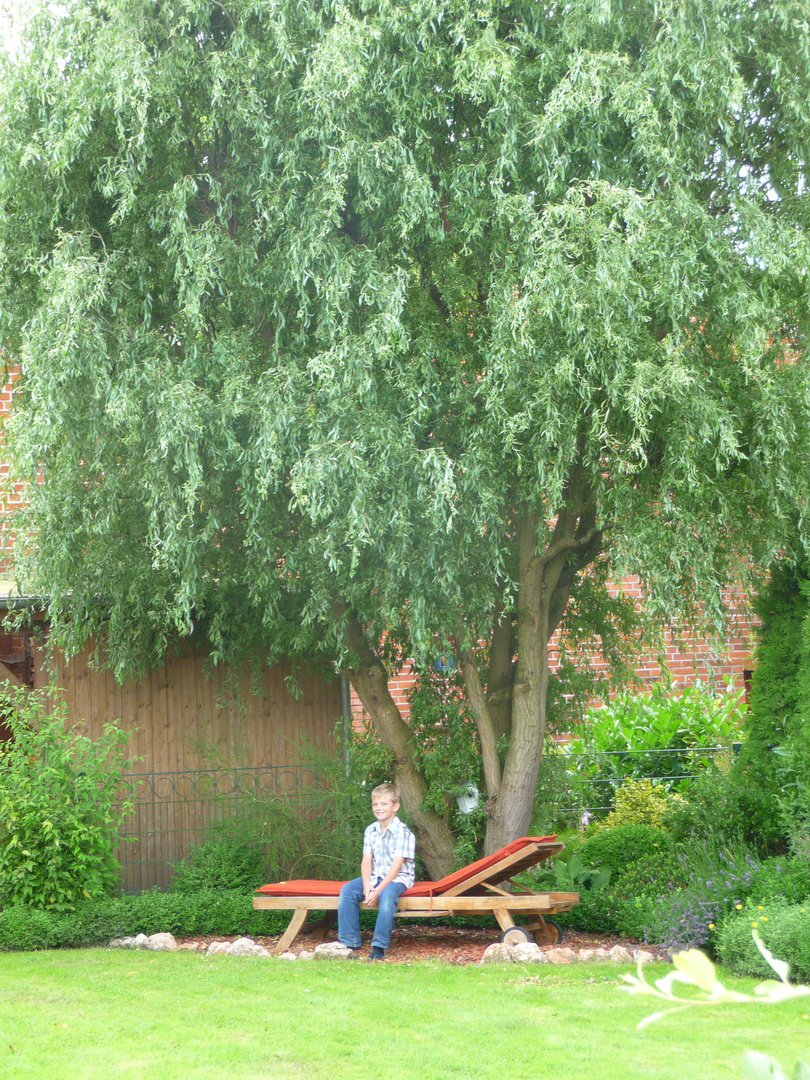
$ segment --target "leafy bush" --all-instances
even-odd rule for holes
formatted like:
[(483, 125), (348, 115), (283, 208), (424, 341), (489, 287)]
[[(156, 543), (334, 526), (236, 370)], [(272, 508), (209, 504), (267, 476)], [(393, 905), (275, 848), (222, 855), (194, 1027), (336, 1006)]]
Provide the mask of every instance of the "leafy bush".
[(60, 947), (78, 947), (106, 944), (115, 937), (168, 931), (179, 937), (207, 934), (238, 935), (267, 935), (281, 933), (289, 921), (289, 912), (254, 911), (250, 893), (204, 890), (189, 894), (148, 892), (139, 895), (79, 902), (72, 911), (42, 911), (23, 905), (9, 906), (0, 911), (0, 950), (25, 950)]
[(603, 821), (595, 824), (595, 832), (627, 825), (642, 824), (660, 827), (682, 800), (678, 795), (667, 792), (664, 788), (647, 778), (625, 780), (617, 790), (615, 795), (614, 808)]
[(674, 849), (674, 842), (671, 836), (662, 829), (647, 824), (630, 824), (602, 830), (585, 840), (580, 850), (580, 857), (585, 865), (597, 867), (606, 865), (611, 871), (613, 884), (617, 883), (639, 859), (648, 859), (663, 851), (670, 851)]
[(674, 848), (655, 851), (655, 854), (643, 856), (633, 861), (619, 877), (618, 885), (614, 885), (623, 897), (656, 899), (683, 887), (688, 883), (691, 873), (683, 856)]
[(772, 974), (752, 938), (752, 927), (756, 930), (769, 950), (789, 964), (791, 978), (806, 980), (810, 978), (810, 905), (787, 905), (780, 902), (762, 906), (750, 904), (741, 912), (728, 920), (718, 933), (718, 955), (722, 962), (737, 974), (754, 977)]
[(633, 752), (729, 745), (739, 735), (741, 722), (746, 710), (743, 691), (734, 691), (729, 681), (720, 691), (698, 681), (675, 692), (668, 683), (656, 683), (649, 691), (640, 693), (625, 692), (605, 704), (589, 709), (576, 732), (576, 741), (591, 752)]
[(618, 934), (639, 939), (647, 939), (648, 929), (655, 919), (657, 901), (650, 897), (623, 894), (621, 888), (603, 887), (580, 893), (580, 902), (569, 911), (554, 916), (561, 926), (579, 931)]
[(658, 683), (647, 693), (635, 694), (627, 692), (599, 707), (588, 710), (566, 749), (571, 769), (591, 787), (591, 796), (586, 801), (591, 805), (610, 805), (616, 787), (627, 778), (651, 776), (665, 777), (668, 789), (676, 788), (683, 778), (711, 767), (711, 756), (699, 754), (698, 747), (728, 746), (739, 737), (745, 709), (742, 692), (732, 690), (730, 684), (719, 693), (699, 682), (674, 694), (667, 684)]
[(0, 910), (0, 951), (29, 951), (55, 947), (58, 941), (56, 914), (21, 905), (14, 905)]
[(206, 889), (218, 889), (250, 891), (267, 880), (267, 859), (262, 849), (254, 843), (227, 836), (217, 836), (192, 848), (187, 859), (173, 865), (174, 876), (170, 888), (172, 892), (191, 893)]
[(739, 839), (741, 835), (746, 842), (754, 843), (755, 839), (748, 836), (741, 828), (742, 816), (740, 782), (734, 769), (723, 772), (717, 769), (709, 769), (691, 782), (683, 798), (669, 808), (661, 824), (680, 842), (686, 844), (694, 839), (701, 842), (710, 841), (721, 846)]
[(755, 890), (760, 864), (746, 845), (739, 843), (723, 847), (695, 844), (681, 851), (684, 869), (688, 876), (685, 887), (661, 899), (655, 918), (649, 929), (650, 938), (673, 948), (713, 947), (717, 927)]
[(737, 767), (742, 791), (741, 818), (748, 833), (760, 832), (771, 851), (784, 850), (789, 843), (794, 851), (810, 857), (810, 788), (806, 779), (810, 766), (810, 728), (806, 720), (810, 706), (810, 640), (808, 633), (810, 610), (810, 580), (807, 566), (779, 563), (771, 567), (769, 579), (759, 593), (756, 609), (761, 621), (750, 698), (750, 710), (745, 721), (746, 737)]
[(763, 861), (754, 881), (750, 895), (751, 902), (766, 904), (773, 902), (782, 902), (790, 904), (800, 904), (810, 898), (810, 862), (803, 858), (784, 856), (774, 856)]
[[(370, 788), (354, 773), (346, 778), (342, 756), (320, 752), (310, 745), (300, 747), (300, 759), (310, 761), (318, 783), (292, 792), (256, 787), (253, 773), (217, 759), (217, 768), (233, 771), (227, 794), (210, 796), (213, 804), (221, 801), (221, 812), (201, 844), (191, 850), (188, 857), (175, 865), (171, 891), (191, 892), (212, 887), (253, 889), (266, 881), (305, 877), (341, 879), (358, 875), (364, 830), (371, 820)], [(390, 774), (376, 775), (375, 782), (390, 778)]]
[[(587, 891), (580, 890), (580, 903), (569, 913), (560, 917), (564, 925), (581, 930), (623, 934), (631, 937), (651, 940), (653, 927), (662, 898), (683, 884), (688, 877), (688, 872), (671, 838), (660, 830), (647, 826), (623, 826), (596, 835), (584, 843), (578, 854), (583, 863), (592, 863), (604, 870), (612, 870), (609, 884), (600, 885)], [(635, 843), (636, 858), (627, 858), (628, 845)]]
[(580, 892), (580, 901), (569, 911), (555, 914), (554, 919), (564, 928), (590, 932), (607, 933), (615, 933), (620, 904), (613, 890), (606, 888), (599, 888)]
[(83, 897), (99, 897), (118, 887), (120, 868), (112, 853), (122, 820), (130, 811), (130, 802), (120, 800), (121, 775), (132, 763), (124, 760), (120, 750), (129, 735), (113, 725), (106, 725), (102, 737), (92, 740), (66, 728), (68, 712), (65, 702), (52, 702), (44, 693), (11, 687), (7, 683), (0, 693), (0, 710), (12, 734), (0, 747), (0, 903), (4, 905), (23, 903), (45, 909), (66, 910)]

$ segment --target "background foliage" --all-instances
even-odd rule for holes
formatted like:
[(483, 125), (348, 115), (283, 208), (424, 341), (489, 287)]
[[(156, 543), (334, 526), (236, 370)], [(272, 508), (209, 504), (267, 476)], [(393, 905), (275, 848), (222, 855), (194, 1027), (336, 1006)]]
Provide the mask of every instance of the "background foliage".
[(43, 909), (64, 910), (80, 899), (102, 896), (118, 888), (120, 868), (112, 853), (121, 823), (131, 809), (131, 802), (122, 793), (121, 775), (133, 764), (122, 756), (128, 733), (108, 724), (101, 737), (93, 741), (68, 728), (68, 709), (63, 701), (52, 702), (44, 693), (6, 685), (0, 692), (0, 706), (11, 737), (0, 744), (0, 905), (22, 903)]

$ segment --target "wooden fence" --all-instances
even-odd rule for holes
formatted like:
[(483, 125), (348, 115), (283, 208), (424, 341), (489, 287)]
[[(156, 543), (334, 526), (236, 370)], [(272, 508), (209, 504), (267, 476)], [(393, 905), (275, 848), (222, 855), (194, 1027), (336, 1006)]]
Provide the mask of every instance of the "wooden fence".
[[(91, 738), (99, 736), (105, 723), (115, 721), (131, 734), (127, 752), (138, 759), (132, 771), (154, 773), (223, 767), (272, 767), (295, 766), (311, 760), (313, 752), (330, 755), (335, 752), (334, 728), (341, 714), (339, 679), (329, 681), (303, 668), (297, 671), (297, 696), (291, 689), (292, 666), (286, 662), (260, 672), (258, 694), (254, 694), (249, 672), (243, 670), (234, 680), (226, 668), (209, 666), (203, 654), (187, 648), (141, 679), (118, 684), (111, 672), (91, 666), (85, 653), (66, 663), (58, 657), (55, 662), (56, 684), (67, 703), (72, 722)], [(35, 661), (35, 686), (49, 685), (43, 650), (37, 650)]]

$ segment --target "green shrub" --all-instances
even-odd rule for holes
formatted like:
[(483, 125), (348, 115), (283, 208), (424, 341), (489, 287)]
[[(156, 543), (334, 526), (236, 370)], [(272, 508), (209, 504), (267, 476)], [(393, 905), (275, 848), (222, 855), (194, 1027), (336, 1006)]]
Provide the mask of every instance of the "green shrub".
[(208, 934), (269, 934), (286, 925), (289, 920), (289, 913), (280, 912), (255, 911), (252, 906), (252, 896), (243, 892), (230, 892), (222, 890), (202, 890), (194, 893), (182, 894), (174, 893), (146, 892), (129, 899), (127, 914), (127, 934), (168, 932), (180, 937)]
[(756, 928), (763, 942), (772, 953), (788, 963), (792, 980), (810, 980), (810, 905), (790, 905), (772, 903), (764, 906), (750, 904), (741, 912), (728, 920), (718, 933), (718, 955), (722, 962), (738, 975), (772, 977), (772, 973), (752, 939), (752, 928)]
[(25, 905), (14, 905), (0, 910), (0, 950), (26, 950), (60, 947), (74, 948), (106, 944), (115, 937), (169, 932), (178, 937), (209, 935), (269, 935), (281, 933), (289, 921), (289, 912), (257, 911), (253, 909), (251, 893), (204, 890), (196, 893), (163, 893), (155, 891), (133, 896), (79, 902), (72, 911), (42, 911)]
[(790, 904), (800, 904), (810, 898), (810, 862), (803, 858), (784, 856), (774, 856), (763, 861), (749, 897), (752, 902), (766, 904), (779, 901)]
[(65, 702), (54, 703), (43, 693), (5, 685), (0, 692), (0, 708), (12, 736), (0, 745), (0, 905), (24, 904), (54, 910), (66, 910), (83, 897), (99, 897), (118, 887), (120, 868), (112, 853), (122, 820), (130, 810), (129, 801), (120, 802), (120, 776), (131, 764), (122, 758), (120, 749), (129, 736), (113, 725), (106, 725), (102, 736), (93, 740), (66, 728), (68, 713)]
[(613, 891), (607, 888), (592, 889), (580, 892), (580, 901), (570, 911), (557, 914), (553, 917), (562, 927), (576, 930), (603, 933), (616, 933), (616, 921), (620, 904)]
[(654, 924), (656, 916), (658, 901), (650, 896), (636, 895), (630, 895), (623, 897), (614, 897), (614, 920), (615, 932), (620, 935), (651, 942), (650, 929)]
[(685, 887), (661, 897), (654, 920), (649, 929), (650, 938), (674, 948), (706, 947), (711, 951), (715, 946), (717, 929), (755, 890), (761, 865), (748, 846), (740, 842), (723, 847), (709, 842), (702, 844), (694, 842), (681, 850), (681, 857), (687, 877)]
[(586, 800), (590, 806), (613, 804), (615, 791), (625, 779), (655, 776), (668, 778), (664, 783), (667, 789), (679, 789), (696, 773), (712, 768), (712, 757), (695, 751), (702, 747), (728, 746), (739, 737), (745, 709), (742, 692), (733, 690), (729, 684), (720, 691), (699, 682), (674, 693), (667, 683), (658, 683), (647, 693), (623, 693), (601, 706), (588, 710), (566, 749), (570, 771), (589, 784), (590, 792)]
[(173, 865), (174, 876), (170, 888), (172, 892), (191, 893), (206, 889), (220, 889), (250, 891), (267, 880), (267, 858), (259, 845), (234, 838), (217, 836), (191, 849), (187, 859)]
[(600, 831), (585, 840), (580, 851), (580, 857), (585, 865), (597, 867), (606, 865), (612, 872), (611, 884), (616, 885), (624, 874), (640, 859), (648, 859), (663, 851), (674, 851), (674, 842), (671, 836), (664, 830), (648, 824), (628, 824)]
[(589, 751), (618, 753), (644, 750), (650, 752), (730, 744), (738, 736), (741, 720), (745, 713), (744, 693), (733, 689), (730, 684), (719, 690), (698, 681), (677, 691), (667, 683), (657, 683), (649, 691), (640, 693), (624, 692), (603, 705), (589, 709), (576, 731), (576, 737)]
[(57, 920), (54, 913), (17, 904), (4, 908), (0, 913), (0, 951), (30, 951), (55, 947), (58, 943)]
[(614, 886), (625, 898), (646, 898), (655, 899), (684, 887), (688, 883), (691, 873), (682, 854), (673, 847), (658, 850), (652, 854), (642, 856), (631, 863)]
[(735, 767), (724, 771), (712, 767), (692, 781), (680, 800), (669, 808), (662, 822), (662, 826), (672, 833), (677, 841), (686, 844), (693, 840), (706, 841), (710, 839), (718, 845), (734, 841), (741, 837), (749, 843), (756, 843), (756, 837), (748, 837), (744, 823), (746, 816), (743, 807), (744, 796)]
[[(580, 890), (580, 903), (561, 919), (566, 926), (579, 930), (621, 934), (639, 939), (654, 940), (653, 929), (662, 897), (678, 888), (688, 878), (688, 872), (670, 837), (661, 831), (648, 826), (624, 826), (598, 834), (584, 843), (579, 853), (580, 861), (612, 870), (609, 884), (586, 891)], [(635, 842), (638, 857), (628, 859), (626, 844)], [(607, 845), (602, 837), (611, 837)]]
[(807, 722), (810, 706), (810, 580), (807, 567), (784, 563), (772, 565), (768, 581), (760, 591), (755, 609), (760, 618), (759, 639), (750, 695), (751, 707), (745, 722), (746, 736), (736, 768), (741, 788), (741, 824), (750, 835), (759, 831), (771, 853), (788, 848), (810, 856), (810, 785), (806, 782), (810, 765), (810, 726)]
[[(298, 748), (302, 759), (310, 762), (318, 781), (290, 792), (257, 787), (251, 770), (244, 770), (232, 762), (213, 759), (210, 764), (230, 774), (227, 794), (209, 796), (215, 821), (202, 842), (190, 851), (188, 858), (175, 864), (171, 891), (188, 892), (211, 888), (252, 890), (264, 882), (300, 878), (344, 879), (358, 875), (364, 830), (371, 820), (370, 787), (354, 774), (345, 777), (343, 757), (303, 744)], [(375, 776), (375, 782), (390, 778), (390, 773)]]
[(660, 828), (667, 817), (682, 801), (680, 796), (668, 792), (648, 778), (626, 779), (616, 791), (614, 799), (614, 808), (603, 821), (594, 825), (594, 832), (621, 826), (642, 824)]
[(580, 902), (567, 912), (553, 916), (563, 928), (587, 932), (618, 934), (642, 940), (648, 939), (648, 929), (654, 920), (657, 901), (650, 897), (622, 895), (621, 890), (605, 887), (580, 893)]

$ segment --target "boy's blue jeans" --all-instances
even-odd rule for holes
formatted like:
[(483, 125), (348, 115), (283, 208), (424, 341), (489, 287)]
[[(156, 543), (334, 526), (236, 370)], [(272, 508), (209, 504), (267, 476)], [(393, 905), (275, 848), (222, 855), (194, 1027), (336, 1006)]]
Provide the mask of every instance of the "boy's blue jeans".
[[(338, 937), (340, 942), (350, 948), (359, 948), (361, 944), (359, 917), (359, 906), (364, 896), (363, 879), (359, 877), (348, 882), (342, 887), (339, 898), (338, 915)], [(403, 883), (395, 881), (385, 887), (379, 897), (378, 904), (378, 911), (372, 943), (372, 947), (378, 947), (384, 950), (388, 948), (399, 898), (406, 888)]]

